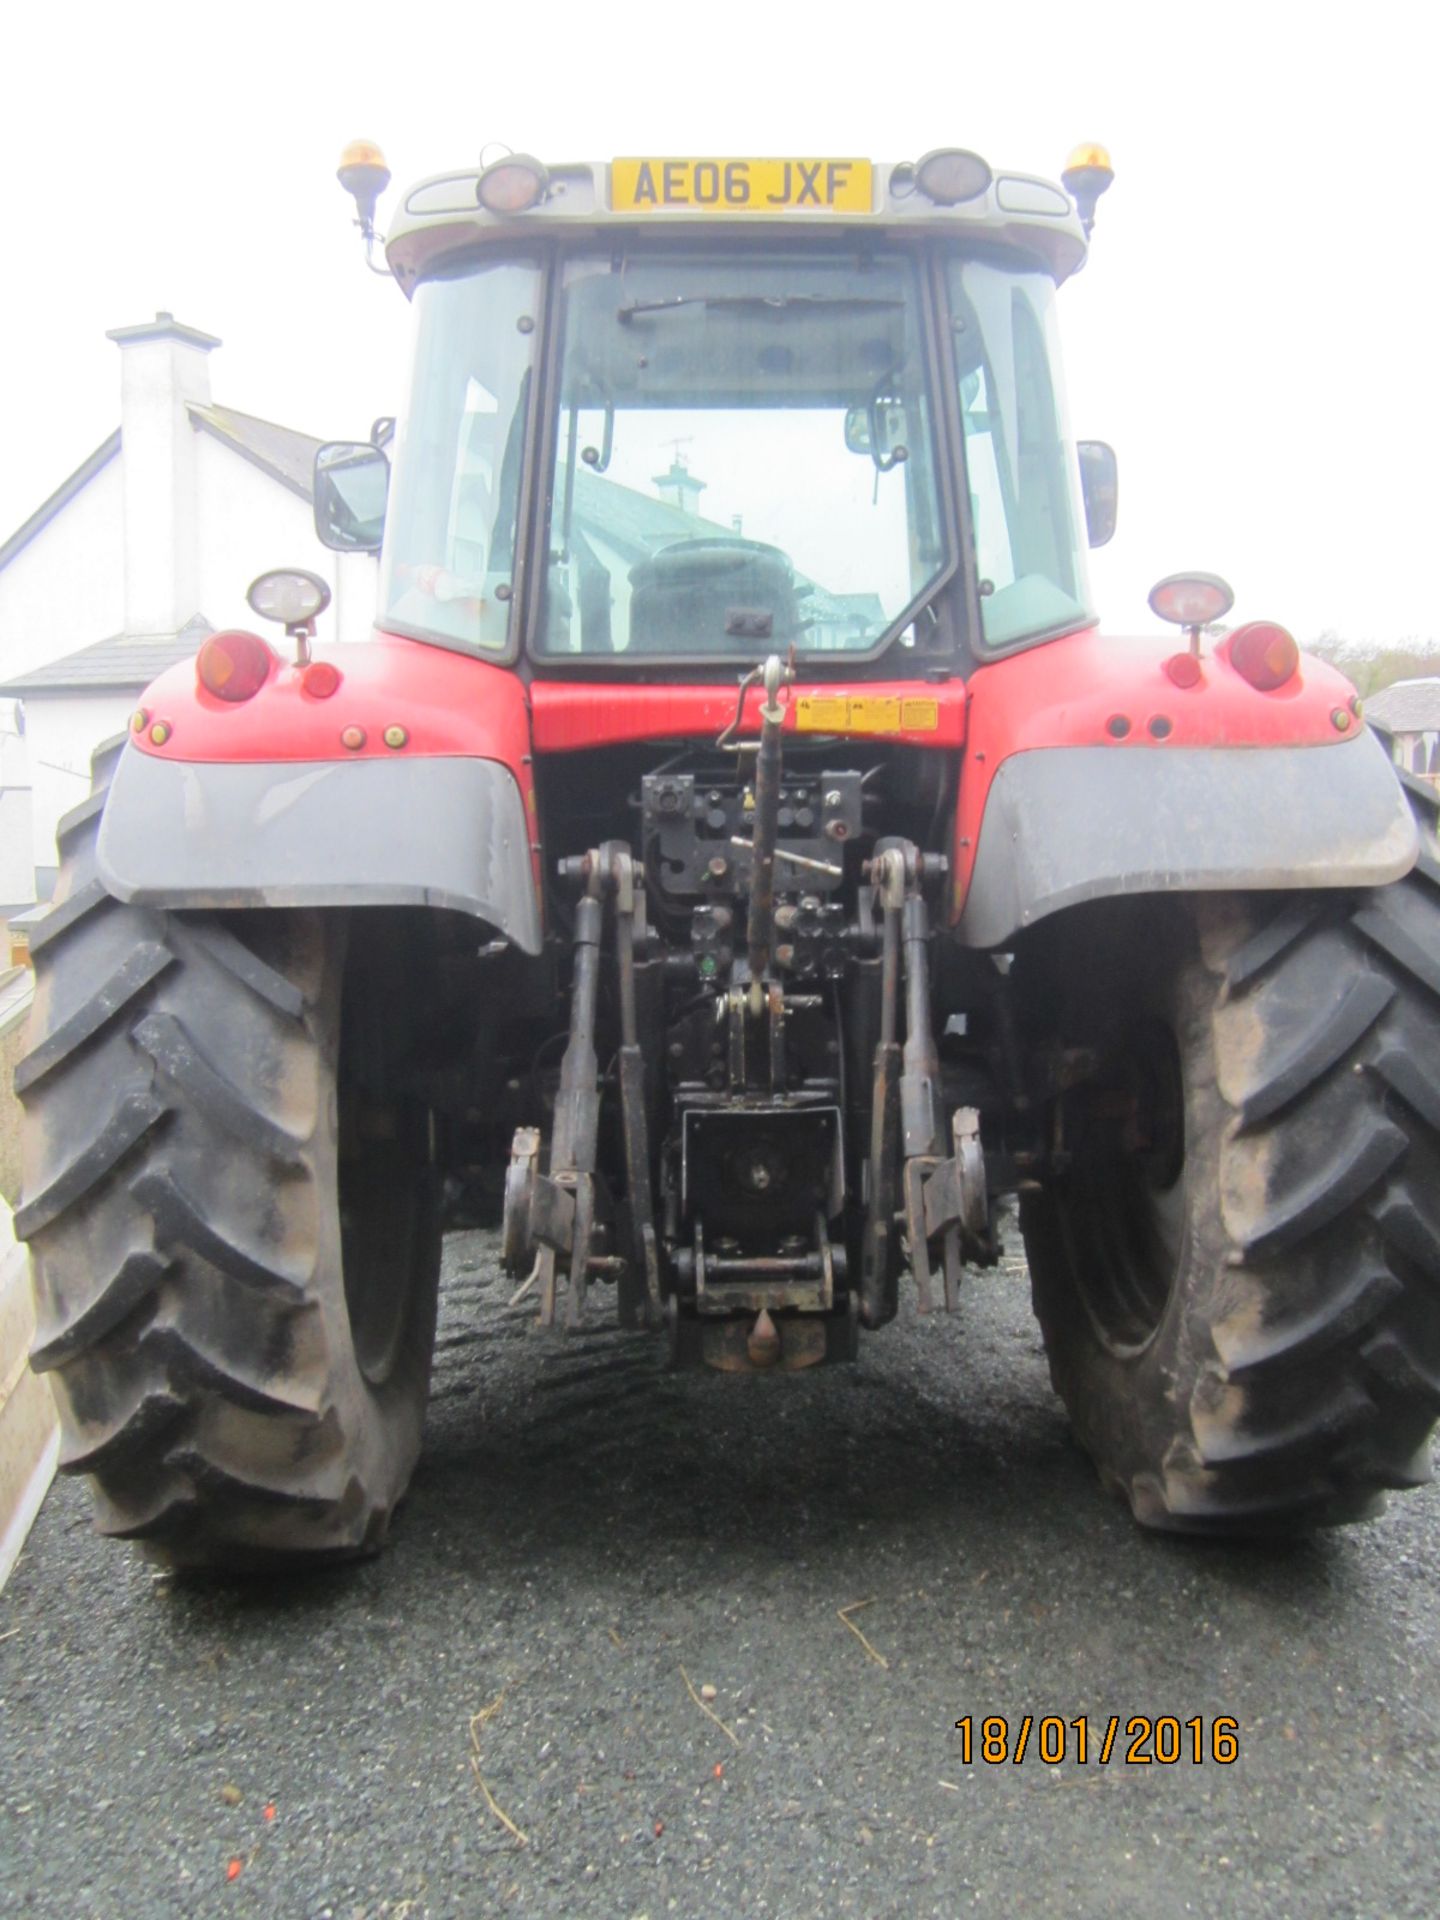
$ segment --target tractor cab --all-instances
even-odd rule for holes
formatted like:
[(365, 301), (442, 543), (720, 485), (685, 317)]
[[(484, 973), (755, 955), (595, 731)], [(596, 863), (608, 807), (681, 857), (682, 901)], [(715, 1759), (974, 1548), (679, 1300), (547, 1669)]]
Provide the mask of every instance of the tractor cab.
[[(543, 673), (727, 678), (778, 650), (816, 673), (910, 678), (1090, 624), (1083, 548), (1106, 519), (1107, 449), (1090, 445), (1078, 460), (1066, 425), (1053, 313), (1057, 283), (1083, 265), (1086, 237), (1068, 194), (1040, 179), (994, 172), (977, 156), (953, 149), (893, 167), (857, 160), (633, 160), (549, 169), (520, 156), (410, 191), (385, 245), (391, 270), (417, 307), (412, 387), (393, 447), (379, 619), (384, 630)], [(340, 547), (377, 545), (374, 495), (391, 462), (374, 446), (326, 450), (317, 502), (324, 537)]]

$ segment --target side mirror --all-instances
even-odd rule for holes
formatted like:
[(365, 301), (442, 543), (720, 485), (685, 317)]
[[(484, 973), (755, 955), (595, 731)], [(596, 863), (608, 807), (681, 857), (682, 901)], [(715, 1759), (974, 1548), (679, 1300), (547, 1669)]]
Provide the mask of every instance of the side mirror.
[(1115, 452), (1106, 442), (1082, 441), (1077, 444), (1089, 546), (1093, 548), (1105, 545), (1115, 534), (1118, 510), (1118, 464)]
[(341, 552), (378, 552), (382, 544), (390, 468), (386, 453), (372, 443), (326, 443), (316, 451), (314, 473), (314, 517), (317, 536), (326, 547)]
[(879, 472), (887, 472), (907, 460), (909, 450), (901, 438), (905, 428), (904, 404), (899, 400), (878, 394), (866, 405), (847, 408), (844, 428), (846, 448), (852, 453), (868, 455)]

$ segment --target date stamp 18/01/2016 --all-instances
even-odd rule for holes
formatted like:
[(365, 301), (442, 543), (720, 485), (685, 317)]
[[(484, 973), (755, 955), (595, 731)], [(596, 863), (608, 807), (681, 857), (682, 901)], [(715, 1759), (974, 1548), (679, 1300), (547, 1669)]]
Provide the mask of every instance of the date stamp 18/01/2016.
[(1105, 1719), (1025, 1714), (1021, 1716), (966, 1716), (953, 1723), (960, 1736), (962, 1765), (971, 1766), (978, 1760), (987, 1765), (1021, 1764), (1032, 1753), (1042, 1764), (1053, 1767), (1066, 1763), (1109, 1765), (1235, 1764), (1239, 1757), (1239, 1723), (1233, 1716), (1112, 1715)]

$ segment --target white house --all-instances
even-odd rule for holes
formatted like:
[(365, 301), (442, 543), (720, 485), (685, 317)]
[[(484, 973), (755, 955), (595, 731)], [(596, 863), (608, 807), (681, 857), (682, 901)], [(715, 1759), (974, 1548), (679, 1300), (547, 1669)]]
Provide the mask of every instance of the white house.
[(1392, 756), (1398, 766), (1440, 784), (1440, 678), (1433, 677), (1398, 681), (1365, 699), (1365, 716), (1390, 735)]
[(335, 599), (320, 623), (318, 641), (366, 638), (374, 617), (376, 564), (367, 556), (338, 556), (322, 547), (314, 534), (311, 503), (316, 438), (212, 402), (209, 357), (221, 342), (161, 312), (152, 323), (111, 331), (121, 357), (121, 425), (0, 548), (0, 910), (48, 898), (55, 878), (55, 823), (87, 790), (90, 753), (101, 740), (124, 728), (141, 689), (161, 670), (196, 650), (209, 630), (257, 624), (243, 599), (250, 580), (270, 567), (306, 567), (330, 581)]

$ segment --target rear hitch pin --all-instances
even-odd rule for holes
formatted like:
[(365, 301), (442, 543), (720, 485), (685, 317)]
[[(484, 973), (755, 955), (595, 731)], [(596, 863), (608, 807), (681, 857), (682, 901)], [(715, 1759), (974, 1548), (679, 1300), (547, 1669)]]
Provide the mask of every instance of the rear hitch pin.
[(749, 999), (751, 1017), (758, 1021), (764, 1008), (763, 982), (769, 974), (774, 938), (774, 872), (782, 766), (781, 736), (784, 712), (778, 695), (783, 682), (794, 677), (793, 658), (788, 667), (776, 653), (768, 657), (763, 666), (764, 697), (760, 709), (762, 728), (754, 782), (755, 801), (748, 931)]

